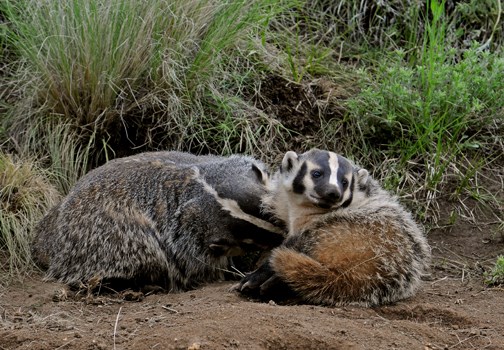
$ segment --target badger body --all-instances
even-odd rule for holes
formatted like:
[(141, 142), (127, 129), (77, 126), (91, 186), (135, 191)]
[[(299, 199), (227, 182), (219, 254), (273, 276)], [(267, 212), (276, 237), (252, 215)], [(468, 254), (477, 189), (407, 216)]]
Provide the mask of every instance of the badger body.
[(288, 235), (282, 245), (273, 250), (268, 260), (258, 269), (244, 278), (238, 286), (239, 291), (265, 298), (281, 298), (286, 295), (304, 302), (327, 305), (342, 305), (351, 304), (370, 306), (390, 303), (413, 295), (419, 286), (421, 278), (428, 268), (430, 260), (430, 249), (422, 231), (412, 218), (411, 214), (402, 207), (396, 198), (381, 188), (365, 169), (358, 168), (345, 158), (332, 152), (314, 149), (300, 155), (288, 151), (283, 159), (280, 169), (271, 180), (271, 190), (264, 200), (265, 208), (288, 226)]
[(171, 292), (192, 289), (202, 283), (220, 280), (228, 266), (228, 257), (242, 254), (247, 251), (270, 248), (280, 244), (283, 238), (281, 230), (269, 222), (260, 212), (261, 197), (265, 194), (268, 177), (264, 164), (250, 157), (234, 155), (229, 157), (211, 156), (200, 156), (179, 152), (151, 152), (113, 160), (83, 176), (60, 203), (50, 210), (37, 226), (32, 250), (35, 261), (47, 269), (46, 276), (71, 285), (92, 280), (116, 280), (129, 281), (132, 285), (159, 284)]

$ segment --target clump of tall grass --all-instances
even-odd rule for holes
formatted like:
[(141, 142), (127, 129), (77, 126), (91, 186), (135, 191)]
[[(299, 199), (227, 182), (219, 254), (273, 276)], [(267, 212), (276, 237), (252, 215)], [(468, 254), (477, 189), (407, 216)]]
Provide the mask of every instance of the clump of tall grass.
[(0, 275), (0, 283), (5, 283), (8, 277), (18, 275), (32, 266), (31, 262), (30, 245), (32, 238), (31, 230), (35, 223), (60, 199), (60, 195), (56, 188), (48, 182), (49, 174), (34, 161), (29, 159), (19, 159), (13, 156), (0, 152), (0, 252), (1, 256)]
[[(212, 129), (229, 122), (227, 114), (215, 106), (232, 100), (228, 85), (214, 84), (226, 74), (220, 69), (249, 53), (236, 50), (237, 45), (244, 42), (265, 28), (270, 17), (285, 8), (285, 3), (271, 0), (233, 1), (227, 0), (181, 1), (157, 0), (153, 1), (115, 0), (105, 2), (96, 0), (57, 1), (53, 0), (5, 0), (2, 8), (9, 21), (9, 31), (7, 37), (19, 55), (18, 70), (11, 78), (16, 86), (15, 91), (19, 96), (17, 105), (9, 112), (6, 125), (10, 135), (19, 139), (27, 128), (31, 128), (42, 120), (71, 125), (71, 130), (80, 136), (84, 148), (92, 140), (90, 159), (102, 161), (113, 151), (155, 148), (184, 149), (198, 141), (200, 125), (209, 124)], [(247, 137), (254, 137), (257, 128), (271, 128), (271, 123), (264, 115), (256, 115), (251, 129), (241, 117), (230, 126), (239, 130), (244, 127)], [(240, 150), (252, 153), (259, 143), (257, 138), (244, 144)], [(228, 151), (228, 147), (220, 148), (220, 144), (207, 142), (210, 150), (221, 152)], [(50, 138), (51, 134), (39, 127), (41, 134), (38, 139)], [(243, 66), (241, 76), (254, 73)], [(232, 103), (233, 108), (246, 105), (246, 103)], [(246, 115), (250, 108), (237, 111)], [(230, 82), (240, 85), (240, 79)]]
[[(40, 122), (27, 131), (26, 136), (27, 143), (19, 146), (18, 150), (20, 155), (28, 155), (34, 152), (32, 149), (46, 149), (48, 153), (36, 152), (39, 159), (40, 166), (50, 169), (51, 177), (50, 182), (54, 184), (59, 192), (66, 195), (70, 189), (77, 181), (82, 176), (89, 170), (92, 152), (92, 148), (97, 146), (94, 138), (94, 134), (88, 137), (84, 137), (77, 132), (72, 125), (52, 122), (42, 118)], [(107, 159), (113, 156), (112, 151), (108, 149), (107, 144), (103, 143), (101, 151)], [(51, 136), (41, 139), (40, 135), (44, 133)]]

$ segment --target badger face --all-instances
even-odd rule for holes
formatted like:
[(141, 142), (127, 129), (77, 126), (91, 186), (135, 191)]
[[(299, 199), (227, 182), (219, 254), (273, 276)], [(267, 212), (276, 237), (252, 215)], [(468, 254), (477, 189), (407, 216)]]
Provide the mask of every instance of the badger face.
[(286, 153), (282, 162), (281, 173), (283, 184), (287, 191), (293, 193), (299, 205), (308, 206), (315, 206), (326, 210), (335, 209), (341, 207), (347, 207), (352, 203), (354, 196), (354, 191), (364, 191), (363, 185), (367, 182), (368, 171), (357, 168), (347, 159), (335, 153), (316, 149), (313, 149), (305, 153), (299, 155), (291, 151)]

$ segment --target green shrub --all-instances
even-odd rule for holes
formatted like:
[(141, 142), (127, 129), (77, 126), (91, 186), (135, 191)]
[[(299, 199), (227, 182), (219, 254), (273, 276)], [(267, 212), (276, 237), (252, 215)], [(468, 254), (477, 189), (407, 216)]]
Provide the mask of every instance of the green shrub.
[(488, 286), (492, 286), (503, 285), (504, 283), (504, 256), (498, 256), (496, 262), (494, 266), (490, 271), (485, 274), (486, 280), (485, 278), (485, 282)]
[[(504, 58), (500, 53), (481, 49), (481, 44), (476, 43), (462, 54), (456, 49), (446, 45), (447, 23), (451, 20), (444, 14), (444, 2), (430, 1), (431, 20), (425, 24), (424, 42), (418, 57), (412, 60), (405, 50), (397, 49), (361, 71), (363, 77), (360, 92), (346, 103), (348, 113), (346, 119), (329, 122), (328, 130), (337, 130), (344, 127), (354, 133), (348, 152), (361, 160), (366, 165), (374, 168), (379, 177), (384, 179), (387, 187), (422, 203), (420, 214), (436, 218), (440, 214), (436, 201), (448, 191), (460, 195), (464, 190), (473, 193), (468, 176), (476, 176), (481, 168), (494, 161), (500, 164), (504, 150), (501, 143), (503, 133), (504, 83)], [(455, 179), (459, 183), (455, 188), (443, 188)]]

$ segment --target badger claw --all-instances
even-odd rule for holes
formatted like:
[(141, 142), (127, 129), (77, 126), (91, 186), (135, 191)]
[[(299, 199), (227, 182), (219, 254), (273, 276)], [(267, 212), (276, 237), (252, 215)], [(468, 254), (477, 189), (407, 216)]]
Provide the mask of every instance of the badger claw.
[(259, 293), (262, 285), (273, 276), (274, 276), (274, 272), (271, 268), (268, 262), (266, 262), (256, 270), (246, 275), (240, 282), (237, 289), (240, 292), (244, 294), (254, 294)]

